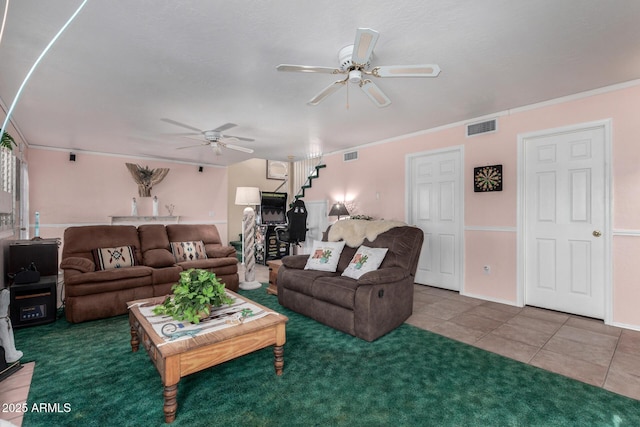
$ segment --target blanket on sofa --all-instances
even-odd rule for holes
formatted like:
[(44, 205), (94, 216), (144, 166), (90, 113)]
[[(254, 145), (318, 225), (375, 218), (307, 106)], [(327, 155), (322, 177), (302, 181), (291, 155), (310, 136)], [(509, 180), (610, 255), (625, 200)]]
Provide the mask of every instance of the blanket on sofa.
[(340, 220), (333, 224), (330, 229), (327, 237), (328, 241), (332, 242), (344, 240), (347, 246), (352, 247), (358, 247), (364, 242), (365, 238), (372, 241), (380, 234), (385, 232), (393, 228), (408, 225), (402, 221), (386, 220), (354, 220), (348, 219), (346, 220)]

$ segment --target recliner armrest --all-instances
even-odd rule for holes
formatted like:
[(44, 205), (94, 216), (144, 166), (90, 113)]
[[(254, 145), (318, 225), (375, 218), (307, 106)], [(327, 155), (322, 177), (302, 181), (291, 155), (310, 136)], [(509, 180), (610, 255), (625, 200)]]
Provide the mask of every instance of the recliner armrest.
[(236, 249), (232, 246), (219, 246), (221, 247), (209, 248), (206, 251), (207, 257), (213, 258), (235, 257), (236, 253)]
[(95, 263), (85, 258), (79, 257), (69, 257), (62, 260), (60, 264), (60, 268), (64, 270), (75, 270), (84, 273), (92, 272), (95, 271)]
[(286, 268), (299, 269), (303, 269), (306, 265), (309, 255), (290, 255), (282, 258), (282, 263)]
[(387, 268), (383, 268), (365, 273), (358, 280), (359, 285), (371, 285), (392, 283), (400, 281), (410, 276), (410, 272), (409, 271), (399, 267), (391, 267)]

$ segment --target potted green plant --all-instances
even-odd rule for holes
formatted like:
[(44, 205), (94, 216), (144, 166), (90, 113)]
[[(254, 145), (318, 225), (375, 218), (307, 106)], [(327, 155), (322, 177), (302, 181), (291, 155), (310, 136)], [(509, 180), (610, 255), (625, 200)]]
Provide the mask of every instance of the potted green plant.
[(0, 147), (3, 147), (9, 150), (12, 150), (14, 145), (16, 145), (15, 141), (11, 135), (6, 132), (3, 132), (0, 141)]
[(180, 278), (178, 282), (172, 286), (173, 295), (168, 296), (161, 305), (159, 305), (153, 309), (154, 313), (160, 315), (170, 315), (174, 320), (187, 321), (197, 324), (203, 319), (210, 315), (212, 307), (218, 307), (224, 304), (232, 304), (234, 300), (225, 293), (225, 287), (223, 283), (218, 280), (215, 274), (203, 269), (190, 269), (180, 273)]

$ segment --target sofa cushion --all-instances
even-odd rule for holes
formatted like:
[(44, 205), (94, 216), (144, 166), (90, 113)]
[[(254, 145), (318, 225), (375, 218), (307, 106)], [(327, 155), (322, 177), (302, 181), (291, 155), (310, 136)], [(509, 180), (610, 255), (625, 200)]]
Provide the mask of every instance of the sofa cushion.
[(210, 269), (214, 268), (218, 268), (226, 266), (232, 266), (237, 273), (237, 266), (238, 262), (237, 258), (233, 257), (227, 257), (223, 258), (213, 258), (199, 259), (191, 261), (184, 261), (176, 263), (185, 270), (192, 268)]
[(176, 259), (172, 253), (168, 250), (164, 249), (151, 249), (144, 252), (143, 257), (143, 261), (144, 265), (151, 267), (158, 268), (168, 267), (174, 265), (176, 261)]
[(377, 270), (381, 264), (388, 250), (387, 248), (371, 248), (364, 245), (360, 246), (347, 267), (341, 275), (355, 279), (359, 279), (365, 273)]
[(79, 284), (91, 284), (97, 288), (100, 284), (106, 284), (109, 286), (115, 286), (114, 283), (125, 280), (135, 282), (133, 285), (127, 285), (127, 287), (146, 286), (152, 284), (152, 268), (145, 266), (134, 266), (129, 268), (112, 269), (97, 271), (74, 275), (70, 277), (65, 276), (65, 291), (68, 295), (72, 293), (71, 286)]
[(335, 272), (337, 268), (341, 253), (344, 247), (345, 243), (344, 241), (338, 242), (331, 242), (315, 241), (312, 248), (311, 253), (306, 263), (305, 268), (307, 270), (311, 270)]
[(105, 270), (129, 267), (136, 265), (135, 250), (132, 246), (116, 246), (118, 247), (106, 248), (99, 248), (92, 250), (96, 270)]
[(193, 261), (207, 258), (207, 256), (204, 245), (203, 241), (184, 241), (182, 242), (171, 242), (170, 246), (176, 262)]
[(314, 280), (313, 285), (313, 297), (319, 300), (327, 302), (334, 305), (349, 309), (354, 309), (355, 305), (355, 295), (358, 285), (357, 280), (342, 276), (334, 277), (319, 277)]
[(293, 269), (287, 268), (281, 268), (278, 273), (277, 284), (278, 287), (283, 287), (289, 290), (310, 296), (313, 296), (313, 284), (316, 279), (323, 277), (334, 278), (339, 276), (337, 273), (331, 272), (312, 270)]

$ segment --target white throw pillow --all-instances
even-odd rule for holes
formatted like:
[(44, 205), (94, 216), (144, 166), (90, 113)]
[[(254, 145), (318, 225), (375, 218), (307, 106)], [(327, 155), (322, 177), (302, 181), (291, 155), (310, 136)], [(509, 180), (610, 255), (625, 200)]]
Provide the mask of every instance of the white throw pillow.
[(371, 248), (363, 245), (359, 247), (357, 251), (354, 255), (349, 264), (342, 274), (344, 276), (352, 278), (357, 280), (364, 274), (371, 271), (377, 270), (381, 264), (388, 250), (387, 248)]
[(331, 242), (315, 241), (309, 257), (305, 266), (305, 270), (314, 270), (335, 272), (339, 261), (340, 255), (345, 245), (345, 241), (335, 242)]

